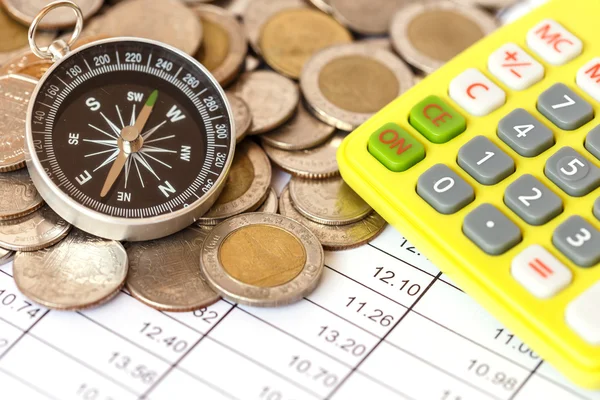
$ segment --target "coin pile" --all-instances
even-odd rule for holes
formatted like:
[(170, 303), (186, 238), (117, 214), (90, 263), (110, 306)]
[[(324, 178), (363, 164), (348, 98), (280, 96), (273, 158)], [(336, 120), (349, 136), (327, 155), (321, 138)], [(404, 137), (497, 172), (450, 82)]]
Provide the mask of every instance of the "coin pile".
[[(197, 58), (225, 89), (235, 120), (237, 145), (235, 157), (222, 193), (210, 210), (195, 224), (167, 238), (147, 242), (123, 243), (97, 238), (73, 228), (45, 205), (24, 168), (23, 144), (27, 104), (37, 82), (53, 63), (36, 58), (27, 47), (27, 26), (48, 0), (0, 0), (0, 223), (0, 264), (14, 259), (14, 278), (20, 290), (31, 299), (50, 308), (73, 310), (96, 306), (111, 299), (125, 285), (132, 296), (158, 310), (189, 311), (210, 305), (221, 297), (252, 306), (279, 306), (299, 300), (317, 287), (324, 263), (323, 250), (344, 250), (359, 246), (379, 235), (386, 222), (341, 179), (335, 155), (338, 147), (345, 136), (425, 76), (497, 27), (494, 10), (506, 21), (526, 6), (507, 0), (215, 0), (140, 0), (77, 0), (87, 22), (77, 46), (111, 36), (137, 36), (167, 43)], [(69, 33), (75, 21), (69, 10), (59, 10), (45, 17), (37, 40), (48, 43)], [(281, 170), (293, 176), (278, 197), (273, 177), (282, 175)]]

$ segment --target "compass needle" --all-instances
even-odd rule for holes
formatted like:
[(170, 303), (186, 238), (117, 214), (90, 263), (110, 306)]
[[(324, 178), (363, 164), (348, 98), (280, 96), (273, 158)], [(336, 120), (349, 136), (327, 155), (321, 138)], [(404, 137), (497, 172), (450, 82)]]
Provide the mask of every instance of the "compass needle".
[(119, 176), (127, 161), (129, 156), (128, 152), (120, 151), (115, 160), (107, 176), (107, 178), (104, 184), (100, 195), (102, 198), (106, 196)]

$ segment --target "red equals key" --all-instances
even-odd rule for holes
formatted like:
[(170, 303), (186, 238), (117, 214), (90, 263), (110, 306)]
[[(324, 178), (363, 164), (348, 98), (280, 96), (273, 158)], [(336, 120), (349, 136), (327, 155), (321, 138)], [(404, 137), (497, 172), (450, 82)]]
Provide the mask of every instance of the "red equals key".
[(533, 270), (545, 279), (546, 278), (554, 274), (554, 271), (544, 263), (538, 258), (536, 258), (528, 264)]

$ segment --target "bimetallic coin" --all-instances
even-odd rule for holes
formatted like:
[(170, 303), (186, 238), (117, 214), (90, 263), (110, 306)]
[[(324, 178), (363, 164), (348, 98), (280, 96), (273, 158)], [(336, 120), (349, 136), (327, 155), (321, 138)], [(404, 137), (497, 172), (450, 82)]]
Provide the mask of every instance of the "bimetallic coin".
[(326, 123), (346, 131), (352, 131), (371, 117), (382, 108), (412, 86), (413, 82), (412, 72), (399, 58), (390, 52), (376, 47), (356, 43), (331, 47), (318, 53), (306, 64), (301, 77), (301, 88), (308, 105), (315, 116)]
[(144, 242), (131, 243), (127, 248), (127, 253), (129, 261), (129, 270), (126, 283), (129, 291), (135, 298), (155, 309), (172, 312), (187, 312), (209, 306), (219, 300), (220, 296), (209, 287), (201, 273), (200, 264), (200, 254), (203, 241), (210, 231), (195, 227), (190, 227), (180, 232), (162, 239)]
[(447, 0), (435, 0), (424, 2), (415, 2), (399, 10), (392, 20), (391, 36), (394, 47), (405, 60), (418, 69), (429, 74), (482, 38), (496, 29), (497, 25), (495, 21), (489, 14), (474, 7), (462, 6)]
[(16, 285), (23, 294), (35, 302), (52, 309), (69, 310), (81, 310), (99, 305), (107, 301), (117, 294), (125, 282), (128, 266), (127, 252), (119, 242), (97, 238), (74, 228), (66, 238), (54, 246), (35, 252), (20, 252), (15, 256), (13, 272)]
[(280, 127), (268, 133), (261, 135), (261, 140), (270, 146), (284, 150), (303, 150), (320, 145), (333, 135), (335, 128), (322, 122), (311, 115), (306, 109), (301, 101), (297, 108), (295, 115), (286, 123)]
[[(49, 0), (2, 0), (2, 3), (11, 16), (26, 25), (30, 25), (40, 10), (53, 1)], [(75, 25), (76, 21), (75, 13), (71, 10), (64, 8), (60, 8), (51, 12), (40, 21), (38, 25), (40, 29), (49, 30), (53, 30), (67, 28)], [(79, 7), (83, 14), (85, 20), (97, 12), (103, 4), (103, 0), (73, 0)]]
[(270, 159), (277, 165), (287, 172), (293, 175), (311, 179), (320, 179), (339, 175), (339, 170), (336, 158), (337, 149), (346, 135), (342, 133), (337, 133), (322, 144), (316, 147), (310, 149), (298, 151), (292, 151), (282, 150), (263, 143), (263, 148)]
[(40, 208), (44, 204), (43, 200), (39, 194), (30, 178), (26, 169), (0, 174), (0, 220), (5, 220), (14, 219), (31, 213)]
[(280, 202), (279, 211), (280, 213), (297, 221), (312, 231), (319, 239), (325, 250), (335, 251), (338, 250), (346, 250), (358, 247), (374, 239), (382, 232), (386, 225), (385, 220), (374, 211), (361, 221), (346, 225), (338, 226), (329, 226), (316, 223), (306, 218), (301, 214), (297, 210), (292, 203), (287, 186), (280, 196)]
[(247, 44), (245, 34), (243, 28), (233, 15), (218, 7), (207, 5), (201, 5), (193, 8), (194, 11), (200, 19), (203, 29), (203, 37), (201, 47), (196, 57), (212, 74), (223, 87), (229, 84), (238, 74), (242, 69), (247, 51)]
[(308, 6), (305, 1), (301, 0), (252, 0), (251, 5), (246, 8), (243, 14), (244, 27), (249, 42), (255, 52), (260, 53), (260, 48), (259, 43), (261, 31), (265, 22), (273, 15), (287, 9), (307, 7)]
[[(0, 172), (4, 172), (11, 171), (22, 168), (25, 164), (25, 159), (24, 146), (27, 111), (30, 98), (37, 84), (37, 80), (23, 75), (8, 75), (4, 76), (0, 76)], [(39, 146), (43, 145), (40, 139)]]
[(150, 39), (162, 42), (175, 47), (191, 55), (195, 54), (199, 49), (202, 38), (202, 26), (198, 18), (182, 3), (178, 0), (130, 0), (118, 4), (113, 7), (109, 8), (107, 12), (91, 20), (84, 29), (84, 35), (130, 36)]
[(289, 184), (289, 193), (293, 204), (300, 213), (305, 217), (320, 224), (336, 226), (350, 224), (362, 220), (372, 212), (372, 208), (345, 183), (341, 177), (336, 177), (317, 181), (293, 177)]
[(236, 149), (235, 156), (222, 192), (212, 208), (197, 222), (202, 225), (215, 225), (222, 220), (245, 212), (254, 210), (262, 204), (268, 192), (272, 174), (270, 162), (262, 149), (252, 141), (243, 141)]
[[(19, 54), (29, 49), (28, 40), (28, 28), (14, 20), (4, 11), (3, 7), (0, 7), (0, 65), (15, 57)], [(36, 42), (43, 46), (50, 44), (55, 35), (54, 33), (44, 32), (36, 32)]]
[(299, 102), (299, 90), (297, 85), (292, 81), (274, 72), (268, 71), (256, 71), (244, 73), (232, 88), (231, 91), (243, 99), (250, 108), (252, 116), (252, 126), (249, 134), (254, 135), (270, 131), (280, 126), (292, 117)]
[(239, 144), (249, 131), (251, 127), (252, 121), (252, 117), (251, 112), (247, 104), (238, 96), (232, 93), (228, 92), (226, 94), (231, 108), (235, 123), (236, 138), (236, 142)]
[(352, 43), (352, 37), (349, 31), (331, 17), (317, 10), (306, 8), (287, 9), (273, 15), (265, 22), (260, 35), (259, 46), (264, 60), (277, 72), (294, 79), (298, 79), (302, 72), (303, 67), (313, 54), (327, 47), (339, 44)]
[(386, 34), (389, 28), (391, 19), (397, 10), (415, 0), (328, 0), (333, 16), (346, 26), (358, 33), (368, 35)]
[(265, 213), (269, 213), (276, 214), (278, 210), (279, 204), (279, 200), (276, 191), (271, 187), (268, 193), (266, 199), (260, 207), (256, 209), (256, 212)]
[(0, 223), (0, 246), (3, 248), (18, 251), (34, 251), (49, 247), (61, 241), (70, 231), (71, 225), (64, 220), (47, 206), (45, 206), (38, 210), (26, 216), (13, 220)]
[(291, 219), (277, 215), (262, 213), (250, 213), (231, 218), (217, 226), (209, 233), (203, 245), (201, 256), (202, 270), (208, 282), (221, 296), (241, 304), (264, 307), (286, 305), (300, 300), (315, 289), (321, 277), (324, 265), (324, 256), (323, 249), (316, 236), (305, 227)]

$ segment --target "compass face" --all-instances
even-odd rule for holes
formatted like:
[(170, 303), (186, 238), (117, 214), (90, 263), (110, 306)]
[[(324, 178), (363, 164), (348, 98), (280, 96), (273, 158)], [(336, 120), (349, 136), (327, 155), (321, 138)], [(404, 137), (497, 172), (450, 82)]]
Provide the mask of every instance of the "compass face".
[(49, 189), (63, 191), (70, 199), (92, 211), (112, 217), (142, 219), (182, 213), (204, 201), (222, 181), (231, 160), (233, 149), (230, 116), (223, 96), (215, 81), (189, 57), (153, 42), (120, 39), (97, 43), (67, 56), (43, 81), (30, 108), (28, 142), (31, 157), (40, 162), (28, 163), (29, 168), (40, 168), (54, 186)]

